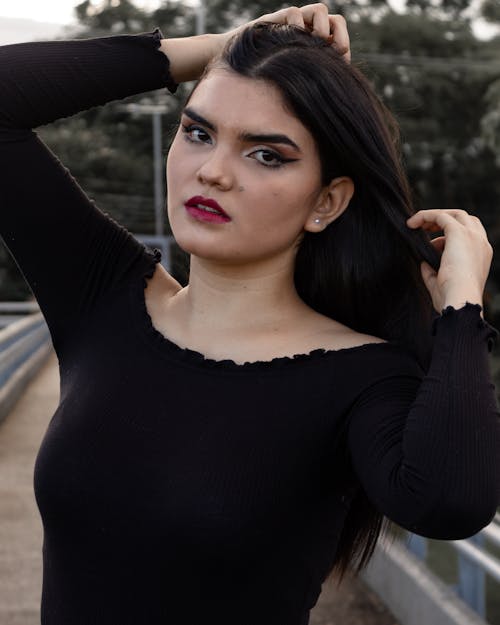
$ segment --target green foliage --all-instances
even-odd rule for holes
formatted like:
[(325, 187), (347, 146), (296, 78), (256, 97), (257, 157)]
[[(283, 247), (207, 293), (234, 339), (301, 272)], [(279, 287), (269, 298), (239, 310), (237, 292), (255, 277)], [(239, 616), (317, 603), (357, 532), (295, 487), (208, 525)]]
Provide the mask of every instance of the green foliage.
[(121, 0), (117, 2), (113, 0), (103, 0), (98, 8), (89, 0), (85, 0), (74, 9), (79, 22), (89, 30), (94, 33), (99, 32), (112, 33), (123, 32), (137, 32), (148, 28), (149, 20), (149, 16), (138, 8), (129, 0)]
[(498, 0), (484, 0), (481, 9), (482, 16), (487, 20), (493, 22), (500, 22), (500, 3), (498, 3)]
[(442, 13), (450, 15), (456, 18), (458, 17), (470, 7), (470, 0), (442, 0), (437, 4), (432, 0), (407, 0), (407, 7), (411, 10), (416, 9), (420, 12), (434, 13), (438, 10)]
[(433, 18), (427, 15), (418, 15), (411, 13), (401, 15), (394, 12), (388, 12), (375, 25), (370, 18), (364, 18), (350, 28), (352, 37), (353, 48), (357, 56), (362, 56), (368, 52), (388, 53), (414, 57), (451, 57), (466, 58), (476, 55), (481, 48), (481, 42), (474, 37), (468, 21), (448, 19), (444, 20)]
[[(408, 0), (408, 11), (403, 16), (393, 12), (385, 0), (329, 0), (331, 10), (345, 14), (349, 24), (354, 60), (372, 80), (376, 89), (395, 116), (401, 128), (403, 155), (415, 195), (417, 207), (463, 207), (481, 217), (495, 245), (500, 238), (500, 57), (500, 37), (489, 42), (480, 41), (474, 37), (467, 11), (469, 0)], [(119, 103), (86, 112), (43, 129), (43, 137), (99, 205), (131, 230), (152, 232), (153, 199), (151, 122), (149, 116), (133, 117)], [(166, 0), (154, 12), (139, 10), (130, 0), (104, 0), (98, 5), (85, 0), (76, 9), (82, 29), (79, 36), (86, 37), (123, 32), (144, 32), (159, 26), (167, 37), (185, 36), (196, 32), (195, 6), (173, 0)], [(217, 32), (287, 5), (279, 0), (207, 0), (206, 25), (208, 31)], [(131, 99), (168, 103), (169, 111), (164, 117), (164, 148), (168, 148), (170, 128), (175, 127), (183, 98), (184, 86), (179, 97), (168, 97), (161, 91)], [(498, 0), (483, 0), (481, 13), (492, 21), (500, 21)], [(495, 257), (490, 286), (493, 296), (500, 291), (500, 260)]]
[(486, 105), (486, 110), (481, 120), (481, 134), (486, 146), (488, 146), (495, 155), (496, 163), (500, 168), (500, 78), (489, 85), (484, 98)]

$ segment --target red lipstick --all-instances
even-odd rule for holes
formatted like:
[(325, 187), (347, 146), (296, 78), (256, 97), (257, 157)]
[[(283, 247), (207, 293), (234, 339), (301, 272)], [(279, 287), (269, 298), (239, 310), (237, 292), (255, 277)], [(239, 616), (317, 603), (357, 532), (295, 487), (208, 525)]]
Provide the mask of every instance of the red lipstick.
[(194, 196), (185, 202), (185, 207), (188, 213), (195, 218), (201, 221), (216, 223), (224, 223), (231, 220), (219, 204), (215, 200), (201, 196)]

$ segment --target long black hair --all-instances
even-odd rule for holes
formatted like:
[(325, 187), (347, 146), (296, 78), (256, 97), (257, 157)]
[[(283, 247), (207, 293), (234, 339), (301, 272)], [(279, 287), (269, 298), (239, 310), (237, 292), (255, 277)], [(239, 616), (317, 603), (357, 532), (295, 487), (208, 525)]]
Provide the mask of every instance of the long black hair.
[[(409, 187), (401, 162), (397, 124), (360, 71), (346, 61), (324, 40), (294, 26), (259, 23), (243, 30), (231, 40), (222, 53), (205, 71), (221, 66), (249, 78), (267, 81), (279, 90), (287, 107), (313, 135), (320, 156), (324, 186), (337, 176), (348, 176), (354, 181), (355, 192), (346, 211), (320, 233), (305, 232), (296, 255), (295, 286), (302, 299), (312, 308), (358, 331), (401, 344), (411, 350), (425, 369), (429, 363), (431, 344), (432, 303), (420, 275), (420, 261), (425, 260), (435, 268), (439, 266), (439, 256), (424, 232), (411, 230), (406, 225), (407, 218), (414, 213)], [(363, 490), (354, 499), (341, 536), (333, 570), (342, 576), (349, 564), (359, 571), (371, 557), (383, 522), (383, 516), (371, 505)]]

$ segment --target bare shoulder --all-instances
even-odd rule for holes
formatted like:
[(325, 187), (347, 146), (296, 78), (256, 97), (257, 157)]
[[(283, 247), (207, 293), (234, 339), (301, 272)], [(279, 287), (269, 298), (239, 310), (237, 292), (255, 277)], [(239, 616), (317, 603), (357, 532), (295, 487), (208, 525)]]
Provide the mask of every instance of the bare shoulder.
[(321, 333), (325, 349), (332, 350), (346, 349), (360, 346), (368, 344), (386, 343), (387, 341), (379, 337), (358, 332), (347, 326), (331, 319), (321, 315), (322, 319), (318, 324), (318, 328)]
[(182, 287), (166, 270), (159, 262), (155, 267), (155, 270), (153, 276), (147, 280), (147, 287), (145, 293), (146, 300), (148, 301), (148, 305), (160, 300), (163, 301), (170, 298), (182, 289)]
[(356, 347), (361, 346), (367, 344), (375, 344), (386, 343), (387, 341), (378, 337), (357, 332), (353, 330), (349, 329), (348, 331), (340, 335), (339, 340), (341, 340), (345, 347)]

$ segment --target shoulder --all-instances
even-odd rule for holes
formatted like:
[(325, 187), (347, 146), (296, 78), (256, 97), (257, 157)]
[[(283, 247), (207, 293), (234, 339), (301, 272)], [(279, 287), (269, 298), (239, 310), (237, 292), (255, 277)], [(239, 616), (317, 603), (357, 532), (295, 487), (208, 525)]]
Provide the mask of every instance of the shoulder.
[(337, 350), (354, 348), (369, 344), (387, 343), (385, 340), (379, 337), (363, 333), (356, 331), (349, 327), (330, 318), (317, 314), (314, 322), (316, 329), (321, 336), (324, 348), (328, 350)]
[(161, 298), (170, 298), (182, 289), (181, 285), (174, 279), (160, 263), (157, 263), (152, 277), (147, 280), (147, 294), (150, 299)]
[(380, 379), (408, 377), (421, 378), (423, 371), (415, 354), (406, 346), (396, 342), (388, 341), (377, 336), (360, 332), (328, 318), (322, 318), (325, 320), (321, 328), (323, 349), (334, 351), (343, 351), (346, 372), (355, 373), (362, 384), (370, 385)]
[(332, 344), (336, 345), (336, 349), (347, 349), (359, 347), (370, 344), (383, 344), (388, 342), (380, 338), (379, 337), (357, 332), (344, 326), (344, 327), (331, 335)]

